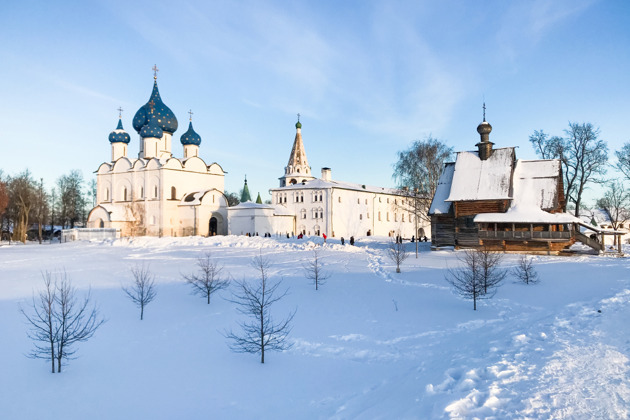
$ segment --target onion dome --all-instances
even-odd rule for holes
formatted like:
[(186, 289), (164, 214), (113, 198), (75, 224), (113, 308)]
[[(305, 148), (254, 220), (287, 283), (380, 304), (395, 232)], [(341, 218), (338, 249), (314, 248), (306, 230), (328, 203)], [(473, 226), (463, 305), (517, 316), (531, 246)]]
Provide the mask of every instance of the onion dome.
[(191, 122), (190, 121), (188, 130), (181, 136), (180, 141), (182, 145), (194, 145), (199, 146), (201, 142), (201, 138), (194, 130)]
[(163, 134), (163, 130), (158, 124), (158, 120), (153, 110), (153, 105), (150, 101), (149, 118), (149, 122), (145, 125), (144, 125), (140, 131), (140, 136), (143, 138), (151, 137), (156, 138), (162, 138)]
[(154, 112), (159, 128), (165, 132), (172, 134), (178, 129), (178, 122), (174, 114), (169, 107), (164, 104), (161, 99), (156, 80), (155, 80), (151, 96), (148, 102), (137, 111), (133, 119), (133, 128), (139, 133), (149, 121), (150, 109), (149, 103), (152, 101), (154, 105)]
[(119, 142), (128, 144), (130, 141), (130, 137), (129, 135), (123, 128), (121, 119), (119, 117), (119, 120), (117, 128), (109, 134), (109, 141), (110, 143), (114, 143)]
[(479, 124), (477, 128), (477, 132), (480, 134), (490, 134), (491, 130), (492, 132), (492, 127), (487, 121), (483, 121), (483, 122)]

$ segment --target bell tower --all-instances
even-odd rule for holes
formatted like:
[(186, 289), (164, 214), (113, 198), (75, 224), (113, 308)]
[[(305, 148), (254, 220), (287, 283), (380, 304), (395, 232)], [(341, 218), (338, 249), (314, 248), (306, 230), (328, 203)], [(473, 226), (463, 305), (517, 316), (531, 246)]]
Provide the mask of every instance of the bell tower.
[(310, 166), (308, 164), (301, 133), (302, 125), (299, 120), (301, 114), (297, 114), (299, 119), (295, 125), (296, 129), (296, 133), (289, 160), (285, 170), (284, 176), (280, 177), (280, 187), (308, 181), (315, 179), (312, 175)]

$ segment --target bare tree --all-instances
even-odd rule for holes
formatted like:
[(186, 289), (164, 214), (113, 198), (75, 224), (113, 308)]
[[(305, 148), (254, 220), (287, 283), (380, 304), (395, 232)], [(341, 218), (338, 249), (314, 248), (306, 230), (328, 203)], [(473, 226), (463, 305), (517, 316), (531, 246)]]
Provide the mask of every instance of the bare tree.
[(484, 294), (488, 293), (488, 290), (494, 290), (504, 279), (507, 274), (507, 271), (501, 268), (501, 263), (503, 258), (503, 254), (489, 250), (485, 245), (477, 251), (479, 255), (481, 280), (483, 285), (483, 292)]
[(569, 128), (565, 130), (566, 137), (550, 137), (542, 131), (536, 131), (530, 137), (530, 141), (539, 156), (545, 159), (560, 159), (563, 169), (565, 194), (566, 198), (565, 207), (569, 201), (575, 204), (575, 215), (579, 217), (583, 194), (589, 183), (600, 182), (598, 176), (606, 174), (606, 166), (608, 159), (608, 148), (605, 141), (598, 138), (600, 133), (591, 123), (569, 123)]
[(312, 281), (315, 286), (316, 290), (318, 290), (319, 286), (325, 284), (327, 279), (330, 278), (331, 274), (325, 270), (324, 270), (319, 250), (316, 247), (312, 252), (312, 258), (303, 265), (305, 272), (305, 276), (307, 279)]
[(154, 275), (150, 272), (148, 268), (143, 265), (131, 267), (131, 271), (134, 278), (133, 284), (129, 287), (122, 286), (122, 289), (131, 300), (135, 304), (141, 309), (140, 319), (143, 320), (143, 314), (145, 306), (149, 304), (156, 297), (156, 288), (154, 279)]
[(400, 235), (398, 235), (394, 238), (391, 238), (387, 252), (388, 257), (396, 264), (396, 273), (401, 273), (400, 266), (407, 258), (409, 254), (406, 252), (405, 247), (401, 239), (399, 241)]
[[(613, 229), (618, 230), (621, 224), (626, 223), (630, 218), (630, 212), (629, 208), (630, 200), (630, 195), (623, 185), (623, 183), (617, 180), (614, 180), (608, 183), (608, 188), (603, 197), (597, 200), (596, 206), (604, 212), (608, 218)], [(616, 235), (615, 238), (615, 242), (621, 241), (621, 237)]]
[(201, 296), (207, 299), (207, 304), (210, 304), (211, 295), (218, 291), (226, 288), (229, 284), (229, 280), (226, 278), (222, 278), (221, 274), (223, 270), (223, 266), (219, 265), (215, 260), (213, 260), (210, 253), (206, 253), (203, 257), (198, 258), (197, 265), (199, 269), (199, 274), (195, 273), (188, 275), (183, 275), (186, 282), (192, 287), (193, 293)]
[(28, 335), (34, 342), (34, 348), (28, 357), (45, 359), (51, 361), (51, 372), (55, 374), (55, 360), (57, 363), (57, 372), (61, 372), (62, 361), (72, 359), (76, 351), (74, 347), (76, 343), (87, 341), (105, 321), (100, 316), (96, 307), (90, 305), (90, 294), (88, 293), (83, 300), (79, 300), (75, 289), (71, 284), (64, 272), (59, 281), (53, 281), (51, 272), (43, 273), (45, 289), (39, 293), (39, 299), (33, 297), (32, 302), (33, 313), (29, 314), (20, 306), (20, 312), (24, 315), (31, 327)]
[(146, 230), (144, 220), (144, 214), (145, 210), (144, 203), (138, 202), (132, 202), (125, 205), (126, 216), (128, 220), (127, 226), (128, 228), (127, 234), (132, 237), (142, 236), (146, 234)]
[(492, 284), (486, 279), (484, 279), (484, 264), (481, 252), (471, 249), (463, 250), (458, 256), (461, 266), (453, 269), (448, 269), (445, 278), (448, 283), (452, 285), (458, 294), (464, 298), (473, 300), (474, 310), (477, 308), (477, 301), (481, 299), (487, 299), (493, 297), (496, 292), (499, 283)]
[[(454, 150), (438, 140), (430, 136), (422, 140), (417, 140), (413, 142), (410, 148), (404, 151), (398, 152), (398, 160), (394, 165), (394, 172), (393, 177), (396, 181), (400, 190), (400, 194), (406, 197), (407, 208), (402, 210), (413, 212), (414, 216), (415, 230), (414, 236), (419, 237), (418, 224), (419, 220), (431, 221), (428, 213), (432, 200), (438, 185), (444, 162), (448, 161)], [(418, 256), (418, 245), (416, 241), (416, 259)]]
[(512, 272), (514, 276), (522, 282), (526, 284), (533, 284), (539, 282), (539, 278), (538, 274), (535, 269), (534, 264), (532, 259), (526, 255), (520, 255), (517, 265)]
[(296, 312), (295, 310), (289, 314), (287, 318), (279, 322), (274, 322), (271, 316), (271, 306), (287, 295), (288, 289), (281, 293), (277, 291), (281, 282), (269, 282), (269, 273), (270, 261), (261, 254), (253, 260), (252, 264), (259, 274), (259, 282), (253, 285), (248, 283), (244, 280), (237, 283), (239, 291), (229, 300), (236, 304), (239, 312), (249, 317), (249, 321), (239, 322), (242, 332), (236, 333), (231, 330), (225, 332), (225, 337), (231, 341), (230, 347), (233, 351), (243, 353), (256, 353), (261, 355), (261, 363), (264, 363), (266, 351), (282, 351), (291, 348), (292, 344), (288, 342), (287, 337), (291, 330), (291, 322)]

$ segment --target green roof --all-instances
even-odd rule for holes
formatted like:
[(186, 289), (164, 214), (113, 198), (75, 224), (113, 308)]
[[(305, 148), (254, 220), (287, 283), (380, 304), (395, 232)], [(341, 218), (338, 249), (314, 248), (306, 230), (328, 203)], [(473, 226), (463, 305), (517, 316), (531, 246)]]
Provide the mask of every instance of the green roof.
[(248, 186), (246, 176), (245, 178), (244, 185), (240, 201), (241, 203), (249, 201), (251, 202), (252, 201)]

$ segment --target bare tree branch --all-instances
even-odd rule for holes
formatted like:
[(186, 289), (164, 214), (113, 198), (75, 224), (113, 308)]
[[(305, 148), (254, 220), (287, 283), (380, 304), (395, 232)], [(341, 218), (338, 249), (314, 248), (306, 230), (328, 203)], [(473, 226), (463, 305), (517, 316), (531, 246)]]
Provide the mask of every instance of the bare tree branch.
[(261, 363), (264, 363), (266, 351), (283, 351), (291, 348), (292, 344), (288, 342), (287, 336), (292, 331), (291, 323), (296, 312), (295, 310), (290, 313), (287, 318), (279, 322), (274, 322), (270, 311), (272, 305), (287, 295), (288, 289), (283, 292), (277, 292), (281, 282), (269, 283), (269, 273), (270, 261), (261, 254), (253, 260), (252, 265), (259, 273), (259, 282), (251, 284), (245, 281), (236, 282), (238, 290), (229, 301), (237, 304), (237, 311), (249, 317), (248, 321), (239, 322), (241, 330), (238, 334), (230, 330), (225, 332), (225, 337), (231, 341), (230, 347), (233, 351), (241, 353), (256, 353), (261, 355)]
[(526, 284), (531, 284), (538, 283), (539, 281), (538, 273), (536, 271), (532, 259), (526, 255), (521, 255), (518, 262), (517, 266), (512, 271), (513, 275), (522, 282)]
[(312, 259), (306, 262), (303, 266), (305, 270), (305, 277), (313, 282), (315, 286), (316, 290), (318, 290), (319, 286), (325, 284), (327, 279), (330, 278), (331, 274), (323, 269), (322, 259), (320, 255), (319, 251), (316, 247), (312, 252)]
[(207, 304), (210, 304), (211, 295), (220, 290), (227, 288), (229, 284), (229, 279), (220, 277), (224, 267), (213, 260), (210, 253), (206, 253), (203, 257), (198, 258), (197, 265), (199, 269), (199, 274), (195, 273), (188, 275), (183, 275), (185, 280), (192, 288), (194, 293), (207, 299)]
[(71, 360), (76, 351), (73, 346), (77, 343), (89, 340), (105, 321), (100, 316), (96, 307), (90, 307), (90, 296), (89, 292), (81, 302), (77, 299), (76, 290), (69, 281), (65, 272), (60, 277), (59, 281), (55, 280), (49, 271), (43, 274), (45, 288), (39, 294), (39, 302), (33, 296), (32, 303), (33, 314), (29, 314), (20, 306), (20, 312), (24, 315), (31, 327), (28, 337), (34, 341), (34, 349), (28, 357), (45, 359), (51, 361), (51, 371), (55, 373), (55, 360), (57, 363), (57, 372), (61, 372), (62, 360)]
[(148, 268), (143, 265), (139, 265), (131, 268), (131, 271), (134, 278), (133, 284), (129, 287), (122, 286), (122, 289), (132, 302), (138, 306), (141, 310), (140, 320), (143, 320), (144, 307), (150, 303), (156, 297), (156, 288), (153, 273), (152, 275)]
[(400, 265), (407, 259), (409, 255), (406, 251), (402, 240), (399, 240), (401, 234), (399, 234), (394, 238), (393, 236), (391, 239), (387, 250), (387, 254), (390, 259), (396, 266), (396, 273), (401, 273)]

